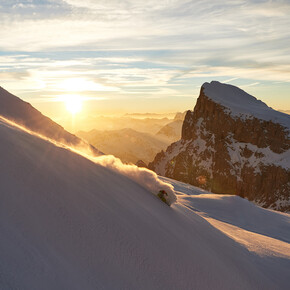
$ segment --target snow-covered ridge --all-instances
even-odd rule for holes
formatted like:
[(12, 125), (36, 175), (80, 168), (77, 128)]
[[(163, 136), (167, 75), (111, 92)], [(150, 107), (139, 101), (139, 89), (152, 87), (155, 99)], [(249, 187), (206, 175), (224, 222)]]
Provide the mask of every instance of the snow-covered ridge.
[(209, 83), (207, 82), (202, 85), (203, 91), (205, 95), (215, 102), (227, 108), (230, 114), (235, 117), (248, 118), (252, 118), (254, 117), (262, 120), (269, 121), (280, 124), (285, 127), (290, 131), (290, 117), (289, 115), (275, 110), (267, 106), (265, 103), (235, 86), (221, 83), (217, 81), (212, 81)]

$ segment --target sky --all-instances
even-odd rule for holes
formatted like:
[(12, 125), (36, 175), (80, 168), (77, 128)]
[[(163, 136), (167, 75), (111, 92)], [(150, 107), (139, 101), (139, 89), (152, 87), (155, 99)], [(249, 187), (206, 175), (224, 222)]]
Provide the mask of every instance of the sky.
[(202, 84), (207, 81), (215, 80), (236, 85), (276, 109), (290, 110), (290, 1), (256, 1), (233, 0), (229, 1), (147, 0), (103, 0), (0, 0), (0, 86), (29, 102), (44, 113), (55, 118), (60, 117), (64, 111), (65, 99), (77, 96), (83, 100), (83, 111), (89, 114), (113, 114), (131, 112), (172, 112), (193, 109)]

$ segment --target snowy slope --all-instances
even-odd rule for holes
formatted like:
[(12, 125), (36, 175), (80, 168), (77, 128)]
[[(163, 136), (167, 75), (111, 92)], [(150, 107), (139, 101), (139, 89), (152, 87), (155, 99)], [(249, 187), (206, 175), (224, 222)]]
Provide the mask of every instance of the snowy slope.
[[(285, 283), (287, 280), (287, 270), (289, 273), (290, 245), (290, 215), (269, 210), (258, 207), (247, 200), (234, 195), (223, 195), (213, 194), (193, 186), (176, 181), (167, 178), (161, 177), (163, 181), (171, 183), (174, 187), (179, 196), (178, 199), (179, 203), (201, 216), (213, 226), (235, 241), (239, 244), (266, 260), (271, 257), (281, 258), (280, 262), (285, 262), (285, 267), (282, 271), (285, 271)], [(278, 266), (274, 271), (280, 271)]]
[[(124, 175), (93, 162), (71, 151), (29, 134), (2, 120), (0, 124), (0, 269), (0, 289), (287, 289), (290, 265), (289, 248), (289, 215), (261, 209), (241, 199), (234, 198), (233, 202), (221, 196), (219, 200), (211, 195), (206, 196), (207, 202), (202, 199), (204, 192), (191, 186), (169, 180), (175, 187), (179, 195), (178, 202), (170, 207), (161, 202), (146, 189)], [(237, 232), (241, 235), (244, 230), (246, 240), (249, 233), (258, 234), (261, 239), (267, 239), (267, 249), (279, 245), (283, 248), (262, 253), (249, 248), (235, 236)], [(251, 243), (259, 247), (260, 240), (252, 239)], [(225, 230), (225, 224), (235, 227)], [(270, 228), (265, 226), (270, 222)], [(219, 221), (222, 225), (216, 226)]]
[(205, 95), (211, 99), (215, 102), (220, 104), (227, 108), (229, 113), (233, 116), (248, 118), (256, 117), (256, 118), (281, 124), (289, 130), (290, 130), (290, 115), (274, 110), (261, 101), (237, 87), (228, 84), (224, 84), (217, 81), (213, 81), (209, 83), (207, 82), (202, 85)]

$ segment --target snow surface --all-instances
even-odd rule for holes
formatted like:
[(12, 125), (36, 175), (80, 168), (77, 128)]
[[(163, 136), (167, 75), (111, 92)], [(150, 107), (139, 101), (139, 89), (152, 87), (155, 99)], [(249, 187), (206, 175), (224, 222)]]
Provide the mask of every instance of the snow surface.
[(202, 85), (204, 89), (204, 94), (215, 102), (220, 104), (227, 108), (229, 113), (234, 117), (251, 118), (255, 117), (256, 118), (268, 121), (273, 121), (274, 123), (278, 123), (290, 130), (290, 117), (289, 115), (275, 110), (269, 107), (264, 103), (256, 98), (237, 87), (232, 85), (226, 84), (221, 83), (217, 81), (213, 81), (209, 83), (207, 82)]
[(250, 251), (255, 252), (261, 256), (277, 256), (290, 259), (290, 215), (286, 213), (282, 213), (266, 209), (259, 207), (247, 200), (235, 195), (229, 195), (213, 194), (199, 188), (163, 177), (160, 177), (163, 181), (171, 183), (178, 194), (178, 202), (183, 205), (189, 208), (207, 220), (215, 227), (220, 230), (233, 239), (244, 246)]
[(2, 120), (0, 126), (0, 289), (266, 289), (288, 289), (290, 264), (290, 215), (260, 208), (247, 201), (235, 196), (213, 195), (195, 187), (165, 178), (160, 178), (160, 182), (172, 184), (178, 196), (178, 202), (169, 207), (159, 200), (147, 189), (104, 163), (100, 165), (82, 156), (22, 130)]

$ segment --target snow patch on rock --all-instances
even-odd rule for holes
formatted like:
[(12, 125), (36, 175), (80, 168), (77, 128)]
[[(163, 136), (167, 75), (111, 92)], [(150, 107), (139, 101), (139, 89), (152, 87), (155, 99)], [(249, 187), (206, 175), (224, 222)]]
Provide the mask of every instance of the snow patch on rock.
[(158, 163), (155, 168), (155, 172), (160, 175), (164, 176), (166, 172), (168, 165), (172, 159), (178, 155), (178, 154), (184, 150), (186, 150), (186, 145), (190, 142), (185, 142), (181, 140), (179, 141), (174, 143), (167, 149), (166, 154), (164, 158), (162, 158), (161, 162)]
[[(263, 165), (272, 165), (279, 166), (286, 169), (290, 169), (290, 149), (284, 152), (279, 154), (274, 152), (268, 147), (264, 148), (260, 148), (250, 143), (246, 143), (238, 142), (231, 136), (227, 138), (229, 140), (227, 148), (230, 158), (229, 164), (232, 166), (235, 171), (232, 173), (240, 176), (242, 167), (245, 165), (249, 167), (255, 168), (254, 173), (261, 173), (260, 167)], [(246, 149), (250, 151), (251, 156), (249, 157), (244, 156), (240, 153)]]

